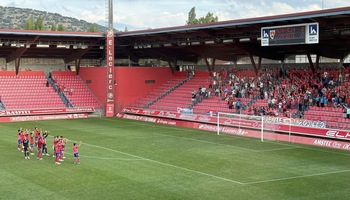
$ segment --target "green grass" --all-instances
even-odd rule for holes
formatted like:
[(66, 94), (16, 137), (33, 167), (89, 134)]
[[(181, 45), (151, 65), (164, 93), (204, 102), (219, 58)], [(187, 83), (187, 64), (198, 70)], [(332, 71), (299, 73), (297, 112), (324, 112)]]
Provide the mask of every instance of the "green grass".
[[(0, 199), (100, 199), (192, 199), (208, 199), (212, 200), (229, 199), (306, 199), (349, 199), (350, 195), (349, 185), (350, 175), (350, 152), (287, 143), (267, 141), (263, 142), (257, 139), (228, 135), (217, 136), (216, 133), (119, 119), (83, 119), (77, 120), (44, 121), (13, 123), (1, 123), (0, 150)], [(67, 146), (67, 159), (60, 165), (55, 165), (52, 157), (44, 157), (43, 161), (36, 160), (34, 156), (29, 160), (25, 160), (22, 153), (18, 151), (16, 146), (17, 138), (16, 131), (20, 127), (33, 129), (34, 125), (50, 131), (52, 135), (63, 135), (71, 140)], [(73, 141), (83, 141), (80, 149), (81, 165), (74, 165), (71, 147)], [(52, 136), (48, 140), (51, 154)]]

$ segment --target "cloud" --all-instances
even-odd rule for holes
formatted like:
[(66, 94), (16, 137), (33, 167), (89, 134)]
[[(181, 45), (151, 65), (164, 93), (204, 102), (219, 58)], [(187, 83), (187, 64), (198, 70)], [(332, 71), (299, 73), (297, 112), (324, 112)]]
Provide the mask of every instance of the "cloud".
[[(257, 17), (306, 11), (318, 10), (322, 9), (322, 0), (231, 0), (114, 0), (114, 23), (126, 24), (137, 27), (150, 28), (155, 28), (184, 25), (187, 19), (189, 10), (195, 6), (196, 8), (197, 17), (203, 16), (208, 12), (212, 12), (219, 17), (219, 21)], [(0, 5), (5, 6), (11, 6), (25, 8), (30, 8), (49, 12), (58, 13), (64, 16), (73, 17), (91, 22), (105, 21), (107, 16), (106, 9), (106, 0), (19, 0), (0, 0)], [(324, 4), (324, 9), (339, 7), (350, 6), (350, 1), (344, 0), (323, 0)]]

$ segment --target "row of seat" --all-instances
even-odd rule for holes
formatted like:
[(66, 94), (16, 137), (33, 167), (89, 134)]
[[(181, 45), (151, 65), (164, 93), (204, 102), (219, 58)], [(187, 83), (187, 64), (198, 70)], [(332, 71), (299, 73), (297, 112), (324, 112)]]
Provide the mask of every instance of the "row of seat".
[(162, 108), (169, 111), (177, 111), (177, 107), (184, 108), (188, 108), (192, 103), (191, 97), (193, 91), (198, 91), (199, 86), (203, 86), (207, 87), (208, 85), (208, 80), (207, 78), (197, 77), (193, 77), (193, 78), (186, 82), (175, 90), (158, 101), (151, 106), (149, 107), (152, 109), (158, 109)]
[(71, 103), (75, 106), (79, 107), (88, 106), (92, 106), (96, 108), (102, 108), (98, 101), (93, 95), (81, 79), (77, 76), (54, 75), (53, 78), (59, 87), (63, 88), (64, 87), (63, 91), (65, 95)]
[(21, 76), (17, 77), (13, 76), (4, 76), (0, 83), (0, 93), (2, 102), (7, 109), (30, 108), (43, 108), (62, 107), (66, 107), (62, 101), (54, 90), (55, 89), (46, 86), (46, 79), (44, 75), (42, 76)]

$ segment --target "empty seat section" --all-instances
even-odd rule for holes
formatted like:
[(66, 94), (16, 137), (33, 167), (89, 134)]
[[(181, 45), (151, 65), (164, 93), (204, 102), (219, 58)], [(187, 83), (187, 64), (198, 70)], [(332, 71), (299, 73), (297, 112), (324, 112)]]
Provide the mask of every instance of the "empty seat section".
[(43, 72), (41, 76), (36, 75), (30, 76), (31, 75), (21, 76), (2, 76), (0, 79), (0, 90), (1, 100), (7, 109), (12, 109), (35, 108), (45, 108), (66, 107), (55, 91), (50, 85), (47, 88), (47, 80)]
[(192, 95), (191, 97), (193, 91), (198, 91), (199, 86), (203, 86), (208, 87), (209, 83), (209, 79), (208, 78), (198, 77), (194, 77), (173, 91), (150, 106), (151, 109), (163, 110), (172, 111), (177, 111), (177, 107), (183, 108), (187, 108), (191, 105), (192, 101), (191, 100)]
[(147, 94), (140, 99), (136, 101), (131, 105), (134, 107), (145, 107), (154, 101), (158, 98), (159, 98), (164, 94), (169, 93), (172, 88), (184, 81), (184, 78), (182, 77), (175, 77), (169, 80), (168, 80), (164, 83), (147, 93)]
[(72, 104), (76, 107), (87, 107), (102, 108), (102, 107), (98, 101), (79, 76), (71, 75), (56, 75), (53, 71), (53, 78), (60, 89), (63, 92), (70, 102)]

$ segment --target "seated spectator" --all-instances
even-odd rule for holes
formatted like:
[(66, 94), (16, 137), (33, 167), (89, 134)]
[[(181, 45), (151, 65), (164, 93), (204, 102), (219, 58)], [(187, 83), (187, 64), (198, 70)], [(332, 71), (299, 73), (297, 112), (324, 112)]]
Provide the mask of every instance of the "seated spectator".
[(191, 97), (191, 99), (192, 103), (196, 101), (196, 94), (193, 90)]
[(227, 105), (228, 103), (228, 108), (231, 109), (233, 109), (233, 100), (231, 98), (229, 101), (228, 99)]

